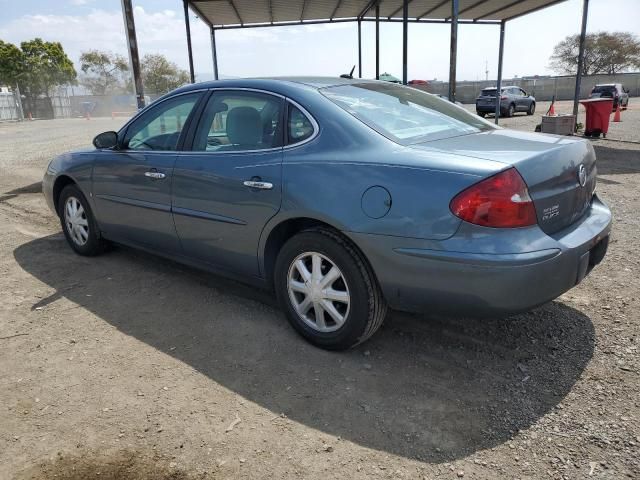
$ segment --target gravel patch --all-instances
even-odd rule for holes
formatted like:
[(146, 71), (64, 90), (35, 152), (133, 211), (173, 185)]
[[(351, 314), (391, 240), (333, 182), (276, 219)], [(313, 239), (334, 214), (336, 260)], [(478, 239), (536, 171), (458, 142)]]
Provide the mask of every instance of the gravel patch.
[[(82, 258), (72, 253), (39, 192), (42, 173), (52, 155), (88, 144), (97, 132), (118, 128), (123, 119), (76, 119), (0, 124), (0, 479), (186, 478), (519, 479), (603, 479), (640, 478), (640, 256), (640, 196), (640, 145), (606, 140), (593, 141), (599, 158), (598, 194), (611, 206), (615, 221), (608, 257), (577, 288), (532, 312), (505, 319), (448, 319), (392, 312), (378, 334), (362, 347), (345, 353), (329, 353), (309, 346), (292, 332), (269, 294), (126, 248), (118, 248), (98, 258)], [(503, 122), (531, 131), (539, 117), (518, 116)], [(631, 108), (618, 126), (626, 128), (635, 112)]]

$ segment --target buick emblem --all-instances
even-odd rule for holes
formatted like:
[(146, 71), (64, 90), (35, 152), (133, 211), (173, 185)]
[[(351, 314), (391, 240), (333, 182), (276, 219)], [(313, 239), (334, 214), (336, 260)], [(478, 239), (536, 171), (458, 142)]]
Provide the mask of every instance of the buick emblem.
[(579, 166), (578, 173), (578, 180), (581, 187), (585, 186), (587, 180), (587, 176), (586, 169), (583, 163)]

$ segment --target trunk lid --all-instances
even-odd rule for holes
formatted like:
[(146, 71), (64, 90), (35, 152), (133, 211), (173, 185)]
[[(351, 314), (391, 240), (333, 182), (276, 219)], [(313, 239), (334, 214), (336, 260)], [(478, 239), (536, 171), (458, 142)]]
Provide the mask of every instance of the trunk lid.
[(529, 192), (535, 206), (539, 225), (545, 233), (552, 234), (570, 225), (583, 216), (590, 204), (595, 188), (597, 171), (595, 153), (590, 143), (586, 141), (557, 136), (501, 129), (476, 134), (461, 136), (413, 145), (414, 148), (441, 150), (460, 155), (499, 162), (516, 168), (527, 184)]

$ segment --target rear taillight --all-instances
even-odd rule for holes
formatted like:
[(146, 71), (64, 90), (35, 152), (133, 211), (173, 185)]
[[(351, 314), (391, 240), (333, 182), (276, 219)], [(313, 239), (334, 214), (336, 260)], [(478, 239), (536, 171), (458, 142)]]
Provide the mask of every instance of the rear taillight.
[(501, 100), (505, 100), (509, 97), (506, 96), (501, 96)]
[(450, 203), (450, 208), (453, 214), (467, 222), (487, 227), (508, 228), (531, 226), (537, 223), (536, 211), (528, 192), (527, 185), (514, 167), (483, 180), (459, 193)]

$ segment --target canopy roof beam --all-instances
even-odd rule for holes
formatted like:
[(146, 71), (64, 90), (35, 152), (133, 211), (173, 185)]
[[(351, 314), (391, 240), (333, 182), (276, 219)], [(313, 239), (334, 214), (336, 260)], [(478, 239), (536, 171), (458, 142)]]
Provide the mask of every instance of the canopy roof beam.
[(330, 21), (333, 21), (342, 3), (342, 0), (337, 0), (336, 6), (335, 7), (330, 17)]
[(494, 10), (475, 18), (474, 20), (480, 20), (484, 18), (490, 17), (500, 12), (527, 1), (529, 0), (516, 0), (510, 3), (501, 5), (500, 7)]
[(240, 24), (243, 25), (244, 23), (236, 6), (233, 0), (228, 0), (230, 5), (232, 8)]
[(442, 7), (451, 1), (452, 0), (444, 0), (439, 3), (430, 9), (426, 11), (417, 17), (416, 17), (418, 20), (428, 15), (433, 12)]

